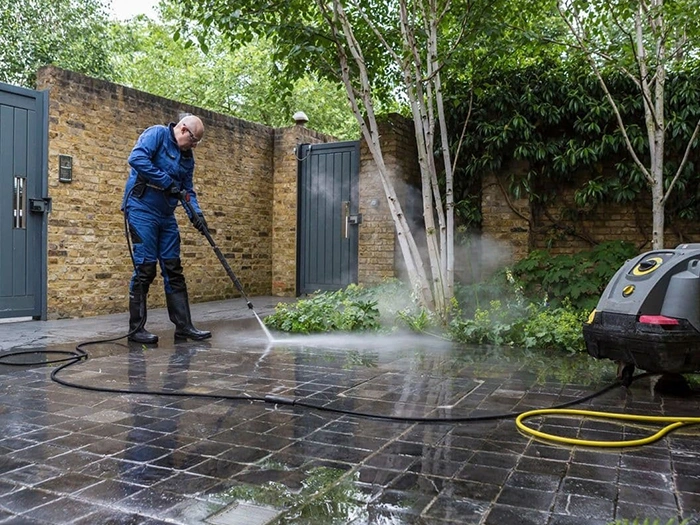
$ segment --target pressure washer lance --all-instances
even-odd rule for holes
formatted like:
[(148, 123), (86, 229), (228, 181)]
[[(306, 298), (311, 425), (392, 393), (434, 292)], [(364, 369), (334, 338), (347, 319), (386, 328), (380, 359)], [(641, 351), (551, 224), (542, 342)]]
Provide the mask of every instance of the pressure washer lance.
[[(218, 259), (224, 268), (227, 274), (234, 284), (245, 300), (249, 309), (251, 310), (258, 321), (269, 340), (273, 342), (273, 337), (256, 312), (251, 302), (245, 292), (240, 282), (234, 273), (223, 254), (216, 244), (209, 231), (205, 223), (201, 231), (213, 249)], [(184, 190), (179, 193), (179, 198), (189, 217), (192, 221), (197, 215), (196, 211), (190, 201), (190, 195)]]

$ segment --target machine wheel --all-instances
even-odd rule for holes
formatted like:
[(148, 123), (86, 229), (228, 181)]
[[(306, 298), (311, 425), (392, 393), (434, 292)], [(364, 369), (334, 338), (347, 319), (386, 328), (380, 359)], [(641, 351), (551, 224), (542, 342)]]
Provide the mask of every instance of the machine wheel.
[(628, 387), (631, 385), (635, 369), (635, 365), (630, 363), (626, 363), (622, 361), (618, 362), (617, 379), (621, 382), (623, 386)]
[(682, 397), (686, 397), (692, 395), (692, 390), (686, 378), (682, 374), (674, 373), (665, 373), (660, 376), (654, 386), (655, 391), (661, 394), (667, 394)]

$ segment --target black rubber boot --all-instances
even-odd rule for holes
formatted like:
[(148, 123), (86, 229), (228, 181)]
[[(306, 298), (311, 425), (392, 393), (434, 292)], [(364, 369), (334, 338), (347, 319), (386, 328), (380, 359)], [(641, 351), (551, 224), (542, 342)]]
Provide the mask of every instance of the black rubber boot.
[(175, 335), (175, 339), (182, 339), (203, 340), (211, 337), (211, 332), (198, 330), (192, 324), (187, 290), (166, 294), (166, 301), (170, 320), (176, 325)]
[(129, 335), (128, 340), (134, 342), (142, 344), (156, 344), (158, 341), (158, 336), (147, 331), (144, 327), (146, 322), (147, 316), (146, 295), (138, 292), (131, 292), (129, 299), (129, 310), (130, 314), (129, 325)]

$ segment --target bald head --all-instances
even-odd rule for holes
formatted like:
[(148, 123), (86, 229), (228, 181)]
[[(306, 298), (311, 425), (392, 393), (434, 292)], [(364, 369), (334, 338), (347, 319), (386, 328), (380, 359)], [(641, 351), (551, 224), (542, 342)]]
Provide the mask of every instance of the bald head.
[(176, 140), (181, 150), (187, 150), (196, 147), (202, 139), (204, 134), (204, 126), (201, 119), (193, 115), (187, 115), (180, 120), (175, 126), (174, 131)]

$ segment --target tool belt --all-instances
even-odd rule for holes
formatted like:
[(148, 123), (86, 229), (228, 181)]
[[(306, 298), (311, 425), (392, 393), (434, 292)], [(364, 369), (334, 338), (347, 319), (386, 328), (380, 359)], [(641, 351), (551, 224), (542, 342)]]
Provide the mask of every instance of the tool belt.
[(139, 174), (133, 187), (132, 194), (135, 198), (142, 198), (144, 194), (147, 187), (146, 179)]

